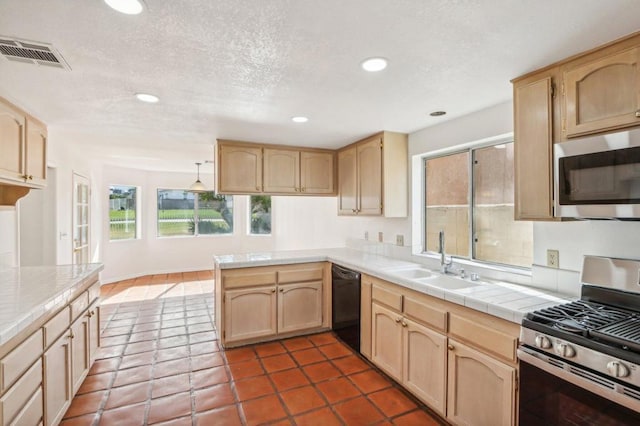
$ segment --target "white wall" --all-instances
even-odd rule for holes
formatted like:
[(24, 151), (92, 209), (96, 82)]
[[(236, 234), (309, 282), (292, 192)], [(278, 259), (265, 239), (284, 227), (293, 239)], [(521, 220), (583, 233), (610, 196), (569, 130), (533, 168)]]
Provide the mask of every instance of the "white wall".
[[(191, 237), (171, 237), (157, 238), (156, 233), (157, 207), (156, 192), (158, 188), (184, 188), (189, 186), (195, 178), (193, 173), (171, 173), (136, 170), (105, 165), (97, 194), (102, 203), (100, 207), (102, 216), (101, 231), (105, 238), (101, 241), (102, 260), (106, 266), (101, 276), (104, 283), (140, 275), (179, 271), (209, 269), (213, 266), (212, 255), (277, 250), (290, 250), (314, 248), (343, 247), (347, 238), (362, 238), (367, 230), (372, 238), (381, 230), (385, 236), (385, 241), (395, 241), (395, 234), (406, 232), (408, 219), (387, 220), (376, 218), (337, 217), (337, 201), (335, 197), (292, 197), (281, 196), (272, 198), (272, 236), (248, 236), (248, 196), (234, 196), (234, 233), (230, 235), (218, 235)], [(108, 186), (114, 184), (130, 185), (140, 187), (139, 202), (141, 206), (141, 239), (108, 242), (107, 208)], [(212, 182), (212, 176), (203, 175), (202, 179), (205, 184)]]
[(18, 242), (17, 238), (18, 222), (16, 208), (2, 208), (0, 211), (0, 266), (16, 266), (18, 261)]

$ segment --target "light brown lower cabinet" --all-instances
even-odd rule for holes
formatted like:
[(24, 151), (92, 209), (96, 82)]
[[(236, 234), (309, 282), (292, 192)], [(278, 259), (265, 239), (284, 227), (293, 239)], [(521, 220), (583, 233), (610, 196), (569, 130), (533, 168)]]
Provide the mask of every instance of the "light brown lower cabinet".
[(327, 290), (330, 283), (330, 265), (324, 262), (216, 270), (216, 313), (216, 321), (222, 332), (221, 344), (226, 347), (295, 336), (300, 334), (323, 330), (329, 328), (331, 292)]
[(82, 383), (95, 359), (100, 345), (99, 302), (99, 285), (96, 281), (89, 289), (82, 292), (70, 303), (58, 311), (42, 318), (20, 337), (16, 337), (18, 343), (9, 347), (0, 345), (2, 356), (0, 360), (0, 425), (14, 426), (57, 425), (62, 419), (75, 393)]
[(447, 418), (458, 425), (484, 425), (488, 426), (513, 425), (515, 421), (515, 411), (516, 369), (498, 361), (478, 351), (452, 339), (449, 339), (448, 376)]
[(371, 309), (372, 315), (372, 354), (371, 359), (375, 364), (443, 416), (445, 415), (447, 338), (443, 335), (427, 328), (405, 317), (401, 314), (378, 304), (374, 302)]
[(71, 385), (71, 345), (72, 335), (71, 330), (67, 330), (63, 335), (58, 338), (44, 354), (43, 359), (45, 396), (44, 403), (44, 425), (54, 425), (59, 423), (70, 404), (72, 396)]
[(370, 300), (370, 356), (363, 352), (373, 363), (431, 408), (450, 422), (457, 425), (485, 426), (516, 425), (517, 379), (517, 359), (515, 353), (519, 331), (519, 325), (432, 297), (420, 294), (391, 283), (364, 275), (362, 281), (371, 285), (371, 291), (363, 292), (363, 301)]
[(303, 283), (279, 285), (278, 304), (278, 330), (280, 333), (319, 327), (322, 325), (322, 281), (315, 281)]
[(231, 342), (273, 335), (277, 333), (277, 313), (276, 309), (277, 297), (275, 285), (266, 287), (228, 290), (224, 294), (225, 316), (225, 342)]

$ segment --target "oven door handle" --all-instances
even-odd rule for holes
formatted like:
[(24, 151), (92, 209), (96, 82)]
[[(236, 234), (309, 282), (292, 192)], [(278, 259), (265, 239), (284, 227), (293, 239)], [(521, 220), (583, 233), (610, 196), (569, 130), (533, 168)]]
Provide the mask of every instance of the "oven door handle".
[[(640, 400), (628, 395), (621, 394), (622, 389), (628, 388), (603, 376), (599, 376), (603, 381), (610, 382), (614, 387), (614, 389), (605, 386), (568, 371), (568, 368), (574, 369), (588, 376), (595, 376), (594, 374), (575, 366), (559, 361), (565, 367), (562, 368), (545, 360), (550, 357), (548, 357), (533, 350), (521, 346), (517, 351), (517, 355), (521, 362), (525, 362), (550, 374), (593, 393), (604, 397), (636, 412), (640, 412)], [(635, 390), (634, 393), (639, 394)]]

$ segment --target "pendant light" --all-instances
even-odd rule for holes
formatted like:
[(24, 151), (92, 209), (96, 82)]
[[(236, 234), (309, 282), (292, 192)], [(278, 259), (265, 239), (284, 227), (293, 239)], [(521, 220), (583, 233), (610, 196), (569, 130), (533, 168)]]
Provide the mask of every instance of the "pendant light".
[(197, 170), (197, 180), (190, 186), (189, 191), (190, 192), (199, 193), (206, 192), (207, 190), (200, 180), (199, 173), (199, 168), (202, 163), (198, 162), (196, 162)]

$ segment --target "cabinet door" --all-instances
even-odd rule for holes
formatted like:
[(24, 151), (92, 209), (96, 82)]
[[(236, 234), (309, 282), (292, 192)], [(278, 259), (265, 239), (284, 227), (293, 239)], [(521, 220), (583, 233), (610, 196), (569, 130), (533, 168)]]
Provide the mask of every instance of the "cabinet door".
[(0, 154), (0, 179), (16, 182), (24, 182), (24, 140), (24, 136), (25, 118), (20, 111), (0, 101)]
[(361, 329), (360, 338), (360, 351), (367, 359), (371, 359), (371, 348), (372, 332), (371, 334), (372, 318), (371, 308), (372, 306), (372, 282), (368, 276), (362, 275), (361, 282), (361, 318), (360, 331)]
[(405, 318), (402, 323), (404, 328), (403, 349), (404, 360), (403, 367), (403, 384), (416, 396), (444, 417), (446, 413), (446, 383), (447, 371), (446, 367), (447, 353), (447, 337)]
[(45, 125), (27, 117), (26, 127), (25, 146), (25, 173), (29, 183), (41, 186), (45, 186), (46, 176), (46, 161), (47, 139), (47, 131)]
[(60, 337), (45, 353), (43, 357), (44, 369), (44, 409), (45, 419), (44, 423), (46, 426), (58, 424), (62, 418), (72, 398), (71, 385), (71, 367), (70, 363), (71, 353), (71, 335), (69, 331)]
[(552, 104), (551, 93), (552, 83), (551, 78), (547, 77), (536, 81), (514, 86), (514, 115), (515, 137), (514, 147), (515, 197), (515, 220), (521, 220), (553, 220), (553, 192), (552, 139)]
[(264, 148), (264, 192), (269, 193), (296, 193), (301, 191), (300, 184), (300, 152), (295, 150), (269, 149)]
[(225, 342), (229, 342), (266, 336), (273, 336), (277, 333), (276, 286), (268, 286), (270, 287), (252, 288), (226, 291), (224, 296), (225, 310), (225, 332), (224, 336)]
[(640, 71), (639, 67), (640, 48), (634, 48), (593, 61), (564, 72), (564, 80), (566, 95), (565, 99), (566, 127), (567, 136), (571, 136), (604, 130), (612, 128), (631, 126), (640, 124)]
[(357, 214), (358, 205), (357, 196), (357, 155), (356, 146), (338, 152), (338, 184), (339, 188), (338, 201), (338, 215), (353, 215)]
[(403, 354), (401, 315), (381, 306), (376, 303), (372, 303), (372, 349), (371, 360), (379, 367), (398, 381), (402, 381), (402, 370)]
[(85, 311), (71, 326), (72, 338), (71, 342), (72, 386), (72, 393), (75, 394), (79, 388), (90, 366), (89, 341), (90, 343), (89, 330), (89, 317)]
[(358, 210), (358, 214), (363, 215), (382, 215), (382, 145), (380, 137), (375, 137), (368, 141), (357, 144), (358, 196), (359, 201)]
[(219, 158), (218, 169), (219, 192), (224, 193), (236, 194), (247, 193), (257, 193), (262, 192), (262, 149), (258, 147), (240, 146), (234, 146), (221, 144), (219, 147)]
[(98, 348), (100, 347), (100, 309), (97, 299), (89, 308), (87, 313), (89, 321), (88, 325), (89, 335), (88, 344), (90, 365), (92, 365), (95, 360)]
[(302, 193), (311, 194), (334, 194), (334, 154), (329, 152), (308, 152), (302, 151), (300, 154), (301, 167), (300, 168), (300, 184)]
[(451, 422), (460, 425), (484, 425), (488, 426), (511, 425), (515, 424), (515, 384), (516, 372), (514, 368), (501, 363), (483, 354), (460, 343), (450, 339), (448, 355), (448, 384), (447, 417)]
[(278, 295), (278, 333), (282, 333), (313, 328), (322, 326), (322, 281), (316, 281), (294, 284), (280, 285)]

